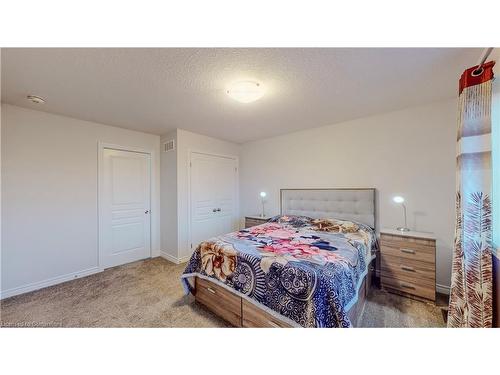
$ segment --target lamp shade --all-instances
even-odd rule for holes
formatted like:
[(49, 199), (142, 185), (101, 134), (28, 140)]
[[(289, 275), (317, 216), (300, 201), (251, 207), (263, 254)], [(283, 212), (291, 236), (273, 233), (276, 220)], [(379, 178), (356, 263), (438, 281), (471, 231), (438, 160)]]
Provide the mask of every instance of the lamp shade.
[(405, 202), (405, 199), (403, 197), (399, 196), (394, 196), (393, 199), (394, 202), (400, 204)]

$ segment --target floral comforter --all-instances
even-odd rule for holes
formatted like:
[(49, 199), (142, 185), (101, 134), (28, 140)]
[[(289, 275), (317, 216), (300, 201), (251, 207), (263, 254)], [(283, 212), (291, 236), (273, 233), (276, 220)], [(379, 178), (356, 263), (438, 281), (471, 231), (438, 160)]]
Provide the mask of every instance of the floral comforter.
[(357, 301), (359, 288), (364, 277), (377, 245), (375, 233), (371, 228), (363, 224), (348, 221), (290, 216), (278, 216), (264, 224), (217, 237), (201, 243), (193, 254), (182, 276), (182, 280), (187, 292), (193, 290), (187, 279), (195, 276), (206, 278), (232, 290), (276, 316), (294, 325), (306, 327), (350, 327), (351, 323), (347, 314), (351, 306)]

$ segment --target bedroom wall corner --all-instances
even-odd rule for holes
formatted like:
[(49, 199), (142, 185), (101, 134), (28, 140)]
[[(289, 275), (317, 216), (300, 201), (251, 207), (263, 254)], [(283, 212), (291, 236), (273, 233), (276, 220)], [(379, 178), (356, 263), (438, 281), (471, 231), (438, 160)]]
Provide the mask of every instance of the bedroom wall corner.
[[(160, 141), (161, 147), (161, 166), (160, 179), (161, 203), (160, 207), (161, 223), (161, 251), (160, 255), (171, 262), (177, 263), (179, 258), (178, 251), (178, 225), (177, 214), (178, 210), (177, 189), (177, 178), (178, 173), (177, 168), (177, 129), (162, 136)], [(174, 141), (174, 149), (169, 151), (164, 151), (165, 143), (172, 140)]]
[(161, 237), (162, 247), (161, 256), (170, 261), (177, 264), (187, 262), (192, 254), (189, 229), (190, 225), (189, 204), (189, 164), (190, 152), (194, 151), (239, 157), (240, 145), (180, 129), (176, 129), (160, 137), (162, 148), (164, 143), (169, 140), (175, 140), (175, 150), (161, 153), (161, 230)]

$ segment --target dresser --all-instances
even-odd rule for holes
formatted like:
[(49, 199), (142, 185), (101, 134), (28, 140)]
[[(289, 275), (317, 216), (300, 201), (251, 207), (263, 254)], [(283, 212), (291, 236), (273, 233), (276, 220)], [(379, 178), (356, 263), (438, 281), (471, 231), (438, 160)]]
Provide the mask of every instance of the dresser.
[(380, 239), (380, 265), (381, 287), (389, 291), (393, 292), (417, 299), (422, 300), (435, 302), (436, 290), (435, 274), (436, 266), (436, 241), (433, 234), (413, 231), (403, 232), (393, 229), (382, 229)]
[(266, 222), (272, 217), (269, 216), (268, 218), (267, 216), (263, 217), (258, 215), (254, 216), (246, 216), (245, 219), (245, 228), (248, 228), (254, 226), (260, 225)]

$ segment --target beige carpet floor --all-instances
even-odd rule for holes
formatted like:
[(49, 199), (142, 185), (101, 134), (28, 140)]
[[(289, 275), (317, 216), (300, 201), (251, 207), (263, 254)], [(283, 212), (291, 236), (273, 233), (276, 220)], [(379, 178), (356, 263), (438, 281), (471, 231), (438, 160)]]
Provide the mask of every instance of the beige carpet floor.
[[(117, 267), (86, 277), (0, 301), (0, 322), (2, 327), (227, 327), (229, 325), (197, 303), (192, 296), (185, 296), (179, 279), (185, 265), (176, 265), (161, 258), (154, 258)], [(373, 289), (369, 297), (360, 321), (361, 327), (441, 327), (445, 325), (440, 307), (416, 301), (384, 292), (378, 289)]]

